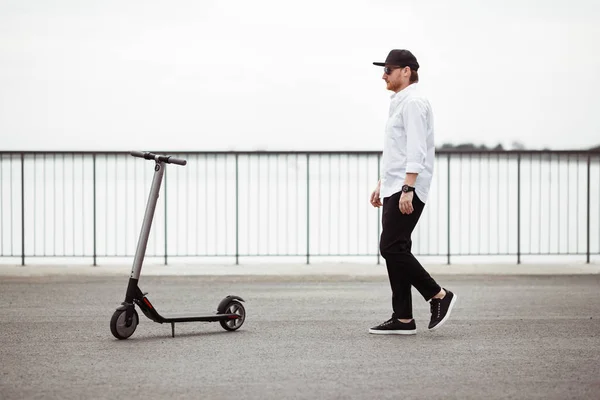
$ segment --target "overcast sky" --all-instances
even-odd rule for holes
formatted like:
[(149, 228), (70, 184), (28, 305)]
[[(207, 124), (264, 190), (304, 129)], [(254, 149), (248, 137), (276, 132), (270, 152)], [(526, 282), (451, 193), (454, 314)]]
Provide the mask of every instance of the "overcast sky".
[(413, 1), (245, 0), (0, 0), (0, 150), (130, 150), (135, 149), (194, 150), (380, 150), (390, 95), (381, 79), (382, 69), (371, 64), (383, 60), (392, 48), (409, 48), (420, 61), (420, 84), (430, 96), (435, 116), (437, 144), (471, 142), (493, 146), (500, 143), (508, 147), (517, 139), (528, 148), (575, 149), (600, 145), (600, 0)]

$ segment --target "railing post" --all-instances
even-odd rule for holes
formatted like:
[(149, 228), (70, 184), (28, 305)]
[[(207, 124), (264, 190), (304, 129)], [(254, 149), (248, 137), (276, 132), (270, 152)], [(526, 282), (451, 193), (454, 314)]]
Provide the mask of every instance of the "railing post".
[(164, 171), (164, 265), (166, 266), (168, 263), (168, 246), (167, 233), (168, 232), (167, 213), (167, 168), (163, 165)]
[(517, 264), (521, 264), (521, 251), (520, 246), (521, 242), (520, 238), (521, 228), (521, 200), (520, 202), (521, 194), (521, 183), (520, 185), (521, 177), (521, 153), (518, 153), (517, 164)]
[(22, 226), (21, 233), (22, 246), (21, 265), (24, 266), (25, 264), (25, 206), (24, 183), (24, 153), (21, 153), (21, 206), (22, 210), (21, 215), (21, 228)]
[(306, 258), (306, 264), (308, 265), (310, 262), (310, 155), (308, 152), (306, 155), (306, 168), (307, 174), (306, 172), (307, 186), (307, 225), (306, 223), (307, 230), (307, 234), (306, 241), (307, 239)]
[(590, 212), (590, 184), (591, 156), (588, 152), (587, 165), (587, 237), (586, 242), (587, 240), (586, 249), (586, 263), (590, 264), (590, 221), (591, 217)]
[[(381, 207), (378, 207), (377, 210), (377, 248), (376, 246), (377, 252), (377, 265), (380, 265), (380, 245), (379, 247), (381, 233), (380, 229), (381, 213)], [(377, 154), (377, 179), (379, 183), (381, 173), (380, 168), (381, 158), (381, 154)]]
[(97, 266), (97, 236), (96, 238), (97, 232), (97, 214), (96, 216), (97, 208), (96, 189), (97, 189), (96, 166), (96, 155), (94, 152), (93, 157), (93, 266)]
[(235, 232), (235, 255), (236, 265), (239, 265), (239, 179), (238, 156), (238, 152), (235, 155), (235, 205), (236, 209), (235, 210), (235, 227), (236, 225)]
[(447, 153), (447, 264), (450, 265), (451, 263), (450, 257), (451, 253), (451, 211), (450, 206), (451, 206), (450, 202), (451, 196), (451, 182), (450, 167), (450, 163), (451, 153)]

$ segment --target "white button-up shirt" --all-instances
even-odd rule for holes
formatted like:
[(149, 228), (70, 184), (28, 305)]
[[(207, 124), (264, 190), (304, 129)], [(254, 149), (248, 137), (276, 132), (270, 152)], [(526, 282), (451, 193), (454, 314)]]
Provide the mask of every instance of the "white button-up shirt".
[(400, 191), (404, 183), (406, 173), (418, 173), (415, 188), (416, 195), (425, 203), (427, 200), (433, 175), (435, 154), (433, 114), (429, 101), (419, 92), (418, 83), (414, 83), (391, 96), (391, 101), (388, 120), (386, 125), (382, 160), (382, 169), (380, 195), (382, 199)]

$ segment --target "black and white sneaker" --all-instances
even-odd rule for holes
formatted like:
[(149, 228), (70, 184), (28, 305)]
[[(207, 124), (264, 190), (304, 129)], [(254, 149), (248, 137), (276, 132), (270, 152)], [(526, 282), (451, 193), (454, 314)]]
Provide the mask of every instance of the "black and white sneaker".
[(411, 322), (407, 323), (400, 322), (398, 319), (392, 317), (392, 318), (375, 327), (369, 329), (369, 333), (373, 334), (394, 335), (412, 335), (416, 334), (416, 325), (414, 319)]
[(440, 327), (446, 322), (449, 317), (457, 298), (458, 297), (449, 290), (443, 289), (447, 292), (443, 299), (430, 299), (431, 314), (431, 318), (430, 323), (428, 328), (431, 330), (434, 330)]

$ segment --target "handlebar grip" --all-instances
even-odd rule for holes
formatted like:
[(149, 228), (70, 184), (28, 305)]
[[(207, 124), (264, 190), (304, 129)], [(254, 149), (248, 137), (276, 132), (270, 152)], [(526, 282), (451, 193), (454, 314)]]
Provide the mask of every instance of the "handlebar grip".
[(145, 154), (148, 154), (146, 153), (145, 153), (137, 151), (131, 151), (130, 154), (131, 155), (135, 157), (141, 158), (145, 158)]
[(161, 162), (180, 165), (184, 166), (188, 163), (186, 160), (175, 158), (170, 156), (158, 155), (148, 152), (131, 151), (129, 154), (135, 157), (143, 158), (147, 160), (153, 160)]
[(187, 163), (187, 161), (182, 159), (174, 158), (169, 156), (168, 158), (167, 156), (167, 161), (165, 162), (170, 163), (185, 166)]

